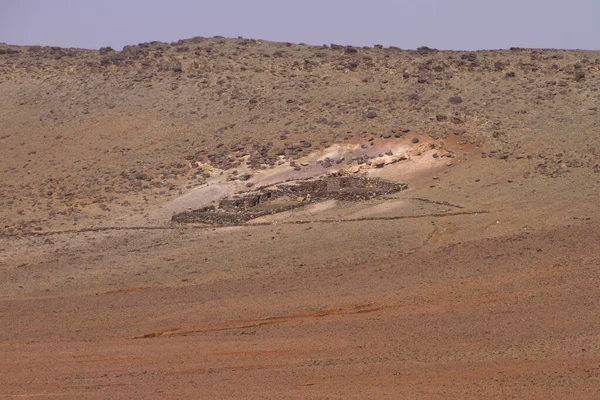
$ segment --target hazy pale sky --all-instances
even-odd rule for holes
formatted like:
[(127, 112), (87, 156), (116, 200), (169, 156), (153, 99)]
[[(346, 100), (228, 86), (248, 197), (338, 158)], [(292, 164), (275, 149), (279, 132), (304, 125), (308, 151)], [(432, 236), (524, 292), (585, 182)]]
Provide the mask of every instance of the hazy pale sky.
[(0, 0), (0, 42), (23, 45), (30, 44), (91, 48), (106, 46), (120, 49), (125, 45), (156, 40), (168, 42), (196, 36), (210, 37), (217, 35), (320, 45), (333, 43), (359, 46), (379, 44), (407, 48), (426, 46), (442, 49), (461, 49), (465, 50), (519, 47), (544, 48), (600, 49), (600, 0), (342, 0), (194, 0)]

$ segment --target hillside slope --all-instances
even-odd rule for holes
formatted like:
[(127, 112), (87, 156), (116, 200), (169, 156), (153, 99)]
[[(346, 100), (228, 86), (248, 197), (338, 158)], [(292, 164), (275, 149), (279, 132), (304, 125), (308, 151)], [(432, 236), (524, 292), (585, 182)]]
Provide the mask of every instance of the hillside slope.
[[(0, 109), (2, 196), (2, 224), (6, 229), (29, 230), (63, 223), (79, 225), (107, 219), (99, 204), (127, 214), (145, 207), (140, 198), (161, 204), (170, 195), (205, 181), (205, 172), (196, 168), (196, 161), (208, 162), (219, 169), (233, 169), (246, 162), (253, 168), (267, 168), (277, 163), (280, 154), (296, 157), (364, 133), (391, 134), (409, 129), (417, 135), (443, 136), (455, 133), (482, 143), (490, 156), (506, 159), (526, 158), (522, 170), (555, 176), (574, 168), (598, 168), (598, 117), (600, 52), (516, 49), (505, 51), (454, 52), (432, 50), (404, 51), (393, 48), (357, 48), (333, 45), (320, 47), (242, 39), (198, 38), (171, 43), (149, 43), (125, 47), (122, 51), (0, 46)], [(299, 153), (290, 147), (302, 140), (311, 143)]]

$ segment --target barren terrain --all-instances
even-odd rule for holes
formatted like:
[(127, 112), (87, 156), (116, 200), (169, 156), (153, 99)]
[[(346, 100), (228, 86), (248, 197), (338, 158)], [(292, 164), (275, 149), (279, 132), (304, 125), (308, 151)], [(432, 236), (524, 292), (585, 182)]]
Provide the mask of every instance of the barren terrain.
[(319, 399), (507, 399), (600, 399), (600, 114), (600, 52), (520, 49), (470, 52), (331, 45), (321, 46), (214, 37), (126, 46), (123, 51), (0, 45), (0, 398)]

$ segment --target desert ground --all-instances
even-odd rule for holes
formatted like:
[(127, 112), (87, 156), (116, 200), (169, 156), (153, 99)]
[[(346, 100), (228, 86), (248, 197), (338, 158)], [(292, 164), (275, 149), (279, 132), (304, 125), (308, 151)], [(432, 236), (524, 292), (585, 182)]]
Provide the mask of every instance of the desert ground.
[(0, 398), (129, 399), (599, 399), (600, 389), (600, 51), (517, 49), (472, 52), (329, 45), (317, 46), (256, 40), (199, 37), (171, 43), (155, 42), (126, 46), (122, 51), (0, 45)]

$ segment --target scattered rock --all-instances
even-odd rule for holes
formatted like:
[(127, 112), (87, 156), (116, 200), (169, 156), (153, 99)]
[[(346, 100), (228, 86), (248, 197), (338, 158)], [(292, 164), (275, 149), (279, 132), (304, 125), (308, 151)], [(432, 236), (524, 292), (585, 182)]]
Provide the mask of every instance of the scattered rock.
[(116, 52), (115, 51), (114, 49), (108, 46), (104, 47), (102, 47), (99, 49), (99, 53), (100, 55), (104, 55), (112, 53)]

